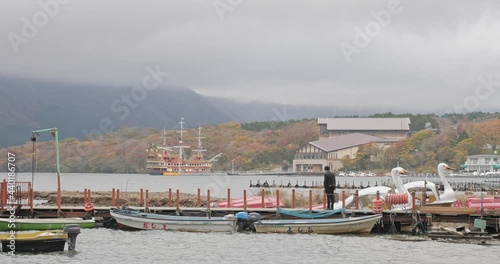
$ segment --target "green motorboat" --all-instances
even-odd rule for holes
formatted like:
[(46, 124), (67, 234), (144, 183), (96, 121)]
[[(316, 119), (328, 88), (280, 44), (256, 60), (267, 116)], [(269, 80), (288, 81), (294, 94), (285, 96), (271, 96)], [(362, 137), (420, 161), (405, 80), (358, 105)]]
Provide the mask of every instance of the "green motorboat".
[(95, 228), (96, 224), (94, 219), (85, 220), (81, 218), (36, 218), (16, 219), (12, 222), (7, 218), (0, 218), (0, 231), (8, 231), (12, 230), (16, 231), (33, 230), (62, 230), (66, 226), (71, 224), (75, 224), (80, 226), (80, 228)]

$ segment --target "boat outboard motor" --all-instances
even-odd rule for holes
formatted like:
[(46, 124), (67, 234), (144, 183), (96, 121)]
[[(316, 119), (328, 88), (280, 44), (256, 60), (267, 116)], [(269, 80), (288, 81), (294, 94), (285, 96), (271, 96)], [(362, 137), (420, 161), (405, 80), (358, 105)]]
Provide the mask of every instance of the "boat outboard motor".
[(239, 232), (250, 231), (255, 232), (254, 222), (260, 221), (261, 217), (262, 216), (258, 213), (252, 212), (253, 213), (242, 212), (238, 212), (240, 213), (236, 213), (237, 222), (238, 226), (238, 230)]
[(76, 224), (69, 224), (64, 227), (63, 232), (68, 234), (68, 250), (75, 250), (76, 246), (76, 240), (77, 236), (81, 233), (80, 228), (80, 226)]

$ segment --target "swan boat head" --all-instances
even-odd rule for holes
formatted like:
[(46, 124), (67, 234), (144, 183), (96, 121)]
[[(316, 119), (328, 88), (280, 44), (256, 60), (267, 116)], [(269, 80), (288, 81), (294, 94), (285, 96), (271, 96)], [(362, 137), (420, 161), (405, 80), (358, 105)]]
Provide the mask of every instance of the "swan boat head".
[(452, 168), (445, 163), (439, 163), (437, 167), (439, 176), (444, 187), (444, 189), (443, 193), (439, 196), (441, 201), (452, 201), (456, 200), (456, 197), (455, 192), (451, 186), (446, 178), (446, 171), (450, 171), (455, 169), (453, 168)]
[(400, 167), (396, 167), (391, 170), (391, 176), (394, 183), (397, 189), (397, 192), (400, 193), (408, 193), (408, 190), (405, 188), (404, 187), (403, 183), (400, 177), (400, 175), (403, 175), (407, 173), (407, 172), (404, 168)]

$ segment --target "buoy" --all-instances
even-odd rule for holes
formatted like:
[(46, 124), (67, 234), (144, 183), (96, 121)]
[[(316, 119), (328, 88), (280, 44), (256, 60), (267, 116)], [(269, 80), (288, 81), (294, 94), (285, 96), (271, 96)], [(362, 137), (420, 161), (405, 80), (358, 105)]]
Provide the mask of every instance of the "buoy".
[(408, 195), (406, 194), (388, 194), (387, 193), (385, 201), (386, 200), (388, 204), (394, 205), (407, 204), (408, 202)]
[(382, 213), (383, 209), (383, 205), (384, 201), (381, 199), (375, 199), (373, 200), (372, 201), (372, 210), (373, 212), (379, 214), (377, 213)]
[(89, 202), (90, 203), (86, 203), (84, 206), (84, 211), (89, 212), (89, 211), (93, 211), (94, 210), (94, 206), (93, 203)]

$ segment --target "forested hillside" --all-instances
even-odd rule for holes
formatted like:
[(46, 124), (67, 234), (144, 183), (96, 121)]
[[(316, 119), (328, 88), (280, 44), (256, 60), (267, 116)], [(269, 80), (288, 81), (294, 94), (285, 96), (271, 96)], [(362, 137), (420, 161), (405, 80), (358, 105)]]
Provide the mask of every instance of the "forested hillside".
[[(378, 149), (372, 143), (361, 147), (356, 159), (343, 161), (347, 170), (359, 170), (386, 171), (398, 164), (415, 172), (434, 171), (438, 162), (446, 162), (455, 167), (464, 163), (467, 155), (493, 153), (500, 147), (500, 119), (484, 113), (482, 121), (470, 120), (465, 116), (457, 122), (443, 117), (433, 117), (438, 124), (450, 124), (439, 128), (414, 131), (410, 137), (399, 142), (394, 146), (387, 149)], [(307, 143), (318, 139), (317, 121), (305, 119), (293, 121), (259, 122), (241, 124), (233, 122), (202, 127), (203, 145), (207, 150), (205, 157), (210, 158), (220, 153), (224, 153), (218, 161), (214, 163), (213, 171), (230, 171), (233, 161), (235, 170), (243, 171), (252, 170), (269, 170), (277, 168), (289, 168), (296, 150)], [(63, 139), (60, 143), (61, 172), (101, 173), (145, 173), (146, 151), (151, 144), (162, 144), (163, 130), (132, 128), (125, 128), (90, 140), (81, 140), (74, 138)], [(55, 146), (49, 135), (45, 135), (36, 144), (37, 172), (55, 172)], [(26, 144), (0, 149), (0, 156), (6, 157), (8, 151), (17, 154), (17, 172), (31, 172), (32, 144), (27, 138)], [(192, 148), (186, 150), (187, 154), (197, 146), (198, 128), (191, 128), (184, 135), (184, 145), (188, 145)], [(177, 145), (179, 135), (177, 130), (166, 130), (168, 146)], [(6, 159), (0, 159), (0, 171), (6, 171)], [(427, 120), (428, 115), (418, 115), (417, 119)]]
[[(239, 170), (268, 169), (273, 169), (277, 166), (281, 166), (284, 160), (291, 161), (295, 150), (300, 146), (317, 139), (316, 122), (309, 120), (294, 123), (280, 129), (275, 130), (253, 131), (242, 129), (239, 123), (226, 123), (218, 125), (204, 126), (202, 130), (203, 138), (203, 145), (207, 150), (206, 157), (210, 158), (219, 153), (224, 153), (218, 161), (214, 163), (213, 171), (230, 170), (233, 158), (235, 168)], [(73, 137), (60, 141), (60, 160), (62, 172), (120, 173), (145, 173), (147, 149), (151, 144), (162, 144), (163, 131), (150, 129), (125, 128), (112, 133), (105, 134), (104, 137), (81, 141)], [(55, 149), (53, 141), (41, 141), (36, 143), (37, 171), (42, 172), (55, 171)], [(0, 155), (6, 157), (7, 150), (17, 155), (17, 172), (31, 172), (32, 143), (28, 141), (24, 145), (0, 149)], [(197, 146), (198, 128), (193, 128), (184, 134), (184, 144), (192, 147), (185, 152), (189, 155), (191, 150)], [(174, 130), (167, 130), (167, 145), (172, 146), (178, 144), (179, 133)], [(6, 159), (1, 159), (0, 164), (0, 170), (4, 171)]]
[(457, 168), (465, 163), (467, 155), (486, 154), (492, 154), (497, 153), (500, 146), (500, 119), (494, 119), (476, 123), (470, 122), (465, 122), (458, 125), (443, 128), (439, 131), (435, 130), (423, 130), (416, 132), (409, 137), (400, 141), (395, 145), (384, 150), (379, 148), (374, 144), (368, 144), (359, 149), (356, 159), (343, 159), (345, 170), (373, 170), (387, 171), (399, 163), (402, 167), (416, 173), (427, 172), (435, 172), (438, 163), (444, 162)]

